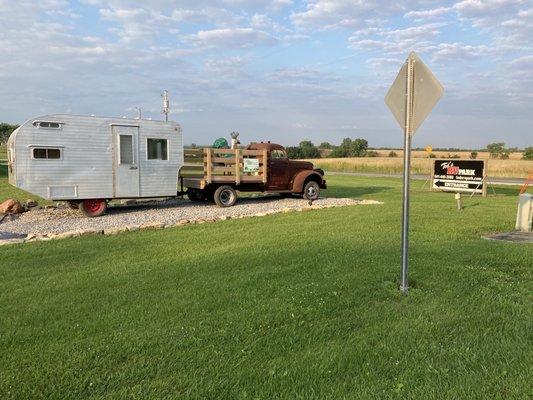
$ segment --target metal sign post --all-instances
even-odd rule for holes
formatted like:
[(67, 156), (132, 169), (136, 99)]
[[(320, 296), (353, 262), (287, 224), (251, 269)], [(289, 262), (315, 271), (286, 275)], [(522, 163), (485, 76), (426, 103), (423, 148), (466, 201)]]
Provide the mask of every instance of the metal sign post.
[(442, 86), (427, 67), (414, 52), (411, 52), (398, 74), (385, 99), (387, 105), (404, 131), (403, 186), (402, 229), (402, 261), (400, 289), (404, 293), (408, 291), (408, 268), (409, 236), (409, 211), (411, 140), (412, 136), (417, 130), (442, 95), (444, 90)]
[(412, 57), (408, 57), (407, 62), (407, 70), (405, 118), (404, 137), (403, 177), (403, 193), (402, 216), (402, 235), (401, 239), (402, 253), (402, 260), (400, 290), (407, 293), (408, 287), (408, 263), (409, 241), (409, 204), (410, 182), (411, 137), (411, 123), (413, 103), (413, 76), (414, 70)]

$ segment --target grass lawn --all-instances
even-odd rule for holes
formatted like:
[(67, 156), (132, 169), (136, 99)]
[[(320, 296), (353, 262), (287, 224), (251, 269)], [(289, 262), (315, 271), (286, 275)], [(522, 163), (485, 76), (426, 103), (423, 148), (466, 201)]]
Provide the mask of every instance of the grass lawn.
[(405, 297), (398, 292), (401, 194), (399, 179), (329, 176), (327, 195), (384, 200), (384, 205), (350, 207), (237, 220), (154, 231), (133, 232), (114, 236), (95, 236), (0, 247), (0, 399), (54, 398), (61, 399), (175, 399), (389, 399), (531, 399), (533, 378), (531, 278), (533, 246), (481, 240), (481, 233), (512, 230), (516, 211), (516, 188), (499, 189), (499, 196), (465, 200), (466, 209), (456, 212), (453, 194), (431, 193), (420, 190), (422, 182), (414, 182), (412, 205), (411, 290)]

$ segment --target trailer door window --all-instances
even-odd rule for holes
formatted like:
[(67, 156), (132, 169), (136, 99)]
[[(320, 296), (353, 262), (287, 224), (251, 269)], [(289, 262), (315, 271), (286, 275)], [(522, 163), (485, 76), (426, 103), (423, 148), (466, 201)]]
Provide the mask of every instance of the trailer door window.
[(129, 135), (119, 135), (120, 144), (120, 164), (133, 164), (133, 136)]
[(57, 148), (33, 148), (33, 158), (36, 159), (61, 159), (61, 150)]
[(167, 141), (166, 139), (153, 139), (149, 138), (147, 141), (147, 156), (148, 160), (168, 160)]

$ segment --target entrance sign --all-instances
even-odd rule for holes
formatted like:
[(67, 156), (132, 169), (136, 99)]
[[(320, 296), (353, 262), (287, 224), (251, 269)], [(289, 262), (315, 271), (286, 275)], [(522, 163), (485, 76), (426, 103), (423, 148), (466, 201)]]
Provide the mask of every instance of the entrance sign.
[(486, 192), (485, 171), (485, 160), (434, 160), (432, 185), (433, 189), (448, 191), (474, 193), (484, 194)]
[(411, 52), (399, 72), (385, 98), (385, 102), (401, 127), (404, 131), (403, 188), (402, 233), (402, 269), (400, 290), (407, 293), (408, 287), (409, 211), (410, 156), (411, 152), (411, 137), (417, 130), (443, 94), (444, 90), (442, 86), (429, 69), (414, 52)]

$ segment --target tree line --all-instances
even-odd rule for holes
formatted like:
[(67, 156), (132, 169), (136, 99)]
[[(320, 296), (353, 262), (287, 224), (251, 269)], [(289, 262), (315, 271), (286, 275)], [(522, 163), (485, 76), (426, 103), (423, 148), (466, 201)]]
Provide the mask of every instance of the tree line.
[[(344, 138), (340, 145), (334, 145), (328, 142), (323, 142), (316, 146), (309, 140), (301, 141), (298, 146), (290, 146), (286, 147), (288, 157), (292, 159), (307, 159), (320, 158), (324, 155), (331, 158), (360, 157), (378, 157), (377, 151), (368, 149), (368, 140), (361, 138), (352, 139), (350, 138)], [(492, 143), (487, 145), (485, 151), (489, 152), (491, 158), (496, 159), (508, 159), (511, 152), (517, 152), (521, 150), (514, 148), (506, 148), (504, 143)], [(523, 152), (522, 160), (533, 160), (533, 146), (528, 146)], [(478, 156), (478, 151), (473, 150), (470, 154), (470, 159), (476, 159)], [(397, 153), (393, 150), (388, 153), (388, 157), (397, 157)], [(448, 158), (461, 158), (458, 154), (453, 154), (448, 153)], [(458, 148), (448, 149), (446, 150), (461, 151), (465, 151)], [(429, 158), (434, 158), (437, 156), (432, 153)]]
[(20, 126), (6, 123), (0, 123), (0, 144), (6, 144), (9, 137), (14, 130)]
[(348, 138), (344, 138), (339, 146), (331, 145), (329, 142), (322, 142), (318, 147), (308, 140), (301, 141), (298, 146), (290, 146), (286, 147), (288, 157), (292, 159), (317, 158), (321, 158), (321, 150), (328, 150), (329, 152), (328, 157), (338, 158), (347, 157), (364, 157), (369, 155), (367, 139), (359, 138), (354, 139)]

